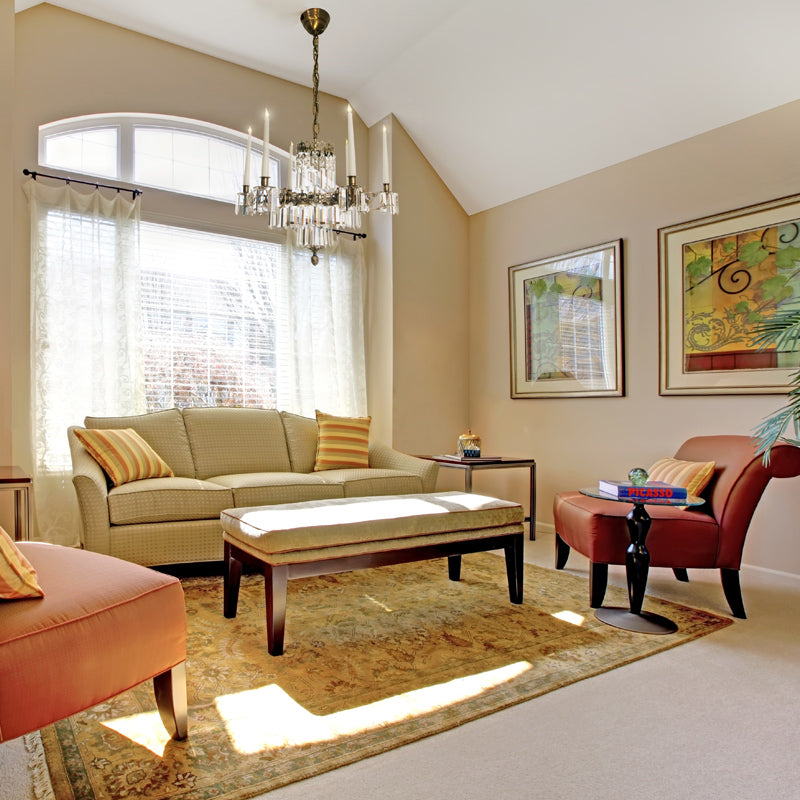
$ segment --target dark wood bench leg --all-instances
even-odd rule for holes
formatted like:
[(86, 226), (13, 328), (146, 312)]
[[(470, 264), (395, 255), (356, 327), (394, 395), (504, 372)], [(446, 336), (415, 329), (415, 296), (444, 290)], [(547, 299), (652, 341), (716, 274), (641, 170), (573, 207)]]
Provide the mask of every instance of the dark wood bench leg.
[(513, 536), (512, 542), (504, 547), (510, 602), (516, 604), (521, 604), (523, 601), (523, 574), (524, 534), (521, 533)]
[(461, 576), (461, 567), (462, 559), (461, 555), (448, 556), (448, 571), (449, 579), (453, 581), (459, 581)]
[(284, 638), (288, 574), (289, 570), (287, 565), (276, 566), (265, 564), (264, 569), (265, 592), (266, 598), (267, 637), (268, 651), (273, 656), (282, 655)]
[(158, 710), (163, 723), (168, 732), (173, 739), (182, 740), (188, 736), (188, 719), (186, 669), (184, 661), (167, 671), (153, 677), (154, 692)]
[(242, 563), (232, 556), (232, 545), (228, 542), (224, 542), (224, 560), (225, 564), (224, 577), (224, 618), (235, 618), (237, 612), (239, 592), (242, 569)]

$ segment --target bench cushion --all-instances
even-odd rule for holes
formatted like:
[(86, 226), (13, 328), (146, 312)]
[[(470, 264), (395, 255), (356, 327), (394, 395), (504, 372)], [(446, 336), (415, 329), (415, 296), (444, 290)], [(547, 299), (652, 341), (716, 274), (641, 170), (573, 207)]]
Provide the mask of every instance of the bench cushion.
[(521, 532), (524, 513), (520, 504), (460, 491), (439, 493), (350, 498), (263, 507), (229, 509), (222, 512), (221, 519), (225, 539), (254, 554), (290, 554), (358, 544), (361, 552), (368, 551), (371, 543), (394, 542), (395, 547), (402, 546), (402, 540), (409, 540), (408, 547), (417, 544), (416, 538), (434, 536), (454, 540), (494, 536), (498, 529), (518, 526)]

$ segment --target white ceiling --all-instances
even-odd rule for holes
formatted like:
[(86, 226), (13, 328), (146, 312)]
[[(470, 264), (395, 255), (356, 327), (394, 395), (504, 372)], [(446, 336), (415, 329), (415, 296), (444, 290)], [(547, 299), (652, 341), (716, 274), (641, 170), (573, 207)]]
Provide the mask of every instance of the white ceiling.
[[(472, 214), (776, 106), (800, 98), (800, 1), (792, 0), (415, 0), (322, 0), (331, 17), (330, 27), (320, 39), (320, 90), (348, 99), (368, 125), (393, 112), (467, 212)], [(49, 0), (53, 4), (306, 85), (311, 83), (311, 40), (298, 21), (304, 0)], [(17, 12), (36, 4), (31, 0), (16, 0)]]

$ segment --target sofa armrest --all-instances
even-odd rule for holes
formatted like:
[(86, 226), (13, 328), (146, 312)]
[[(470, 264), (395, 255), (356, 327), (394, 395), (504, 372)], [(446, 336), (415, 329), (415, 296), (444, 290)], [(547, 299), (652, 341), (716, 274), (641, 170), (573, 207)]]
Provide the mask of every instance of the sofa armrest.
[(84, 447), (75, 434), (75, 426), (67, 429), (73, 469), (73, 484), (77, 494), (81, 523), (81, 543), (84, 549), (108, 554), (110, 550), (109, 534), (110, 530), (108, 503), (108, 487), (105, 474), (100, 466)]
[(438, 463), (399, 452), (384, 444), (372, 442), (369, 449), (369, 459), (370, 467), (382, 469), (396, 469), (419, 475), (422, 481), (423, 492), (434, 492), (439, 468)]

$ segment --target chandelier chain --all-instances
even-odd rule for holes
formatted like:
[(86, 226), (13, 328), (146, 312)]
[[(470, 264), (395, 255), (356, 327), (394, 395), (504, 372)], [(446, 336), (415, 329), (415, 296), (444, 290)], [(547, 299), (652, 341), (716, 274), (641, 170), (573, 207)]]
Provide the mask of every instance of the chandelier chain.
[(318, 121), (319, 105), (318, 95), (319, 79), (319, 39), (318, 35), (314, 35), (313, 40), (313, 53), (314, 63), (312, 79), (313, 85), (313, 134), (312, 139), (316, 142), (319, 138), (319, 125)]

